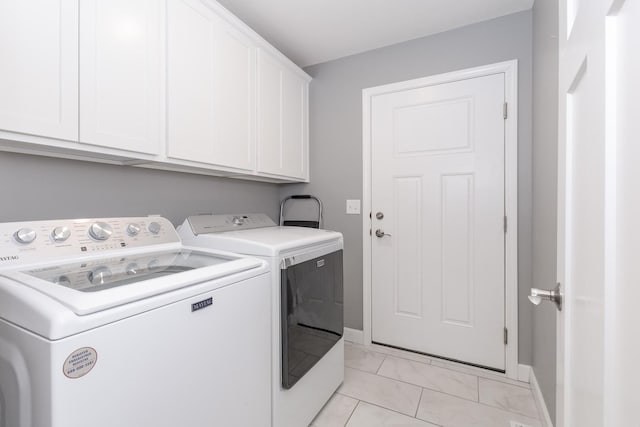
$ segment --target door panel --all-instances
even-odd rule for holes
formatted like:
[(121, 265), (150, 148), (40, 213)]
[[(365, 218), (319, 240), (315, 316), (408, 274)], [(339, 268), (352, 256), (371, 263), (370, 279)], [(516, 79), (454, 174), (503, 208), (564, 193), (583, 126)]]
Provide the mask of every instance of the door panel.
[(168, 11), (168, 76), (167, 80), (168, 134), (168, 156), (175, 158), (249, 170), (254, 168), (255, 117), (255, 48), (250, 39), (224, 21), (199, 0), (170, 0)]
[(393, 260), (395, 267), (393, 283), (394, 289), (395, 314), (413, 316), (421, 318), (423, 314), (422, 295), (422, 282), (423, 270), (422, 266), (423, 252), (423, 243), (420, 237), (421, 233), (415, 231), (421, 229), (422, 214), (421, 210), (422, 202), (422, 176), (412, 177), (394, 177), (394, 203), (395, 209), (394, 216), (397, 220), (394, 229), (397, 239), (404, 243), (395, 248)]
[(472, 99), (468, 98), (460, 99), (445, 99), (425, 104), (400, 108), (394, 112), (394, 126), (397, 131), (395, 153), (399, 154), (434, 153), (444, 153), (466, 149), (470, 149), (470, 115), (473, 111)]
[(0, 57), (2, 61), (0, 68), (0, 129), (9, 131), (74, 141), (78, 141), (78, 0), (22, 0), (0, 2)]
[(500, 73), (482, 77), (378, 95), (372, 98), (372, 206), (374, 212), (382, 211), (386, 217), (380, 220), (373, 218), (373, 230), (380, 229), (389, 235), (380, 238), (373, 236), (372, 252), (372, 337), (374, 341), (501, 370), (505, 370), (504, 321), (505, 272), (504, 267), (504, 143), (505, 139), (503, 110), (505, 77)]
[(267, 52), (260, 50), (258, 56), (258, 171), (266, 173), (306, 179), (307, 171), (307, 153), (308, 147), (307, 126), (308, 82), (292, 71)]
[(457, 174), (442, 177), (441, 227), (442, 233), (442, 321), (455, 324), (473, 325), (473, 307), (474, 281), (473, 266), (471, 262), (473, 258), (475, 233), (473, 220), (474, 216), (474, 174)]
[(565, 316), (569, 318), (565, 327), (567, 351), (565, 356), (570, 363), (566, 363), (565, 383), (570, 391), (567, 395), (567, 409), (572, 415), (568, 425), (598, 425), (589, 420), (602, 419), (602, 401), (598, 396), (601, 392), (603, 377), (603, 324), (604, 234), (584, 231), (589, 230), (603, 230), (604, 212), (603, 208), (604, 196), (604, 154), (603, 135), (594, 135), (594, 129), (583, 125), (591, 119), (593, 106), (589, 100), (594, 98), (594, 75), (589, 70), (577, 76), (572, 92), (567, 94), (567, 164), (566, 175), (568, 182), (566, 201), (567, 205), (565, 235), (566, 242), (565, 275), (565, 287), (570, 289), (571, 297), (567, 299)]
[(254, 168), (255, 114), (255, 49), (251, 41), (238, 31), (224, 24), (220, 26), (215, 47), (214, 104), (214, 121), (216, 133), (213, 143), (217, 161), (221, 164), (250, 170)]
[(305, 152), (306, 147), (305, 140), (305, 94), (306, 82), (297, 76), (285, 69), (282, 78), (282, 169), (281, 174), (294, 177), (305, 177)]
[(214, 115), (214, 106), (212, 99), (214, 88), (214, 67), (213, 48), (214, 30), (210, 21), (212, 12), (197, 0), (168, 0), (168, 31), (167, 40), (168, 44), (167, 109), (167, 144), (169, 157), (210, 163), (214, 161), (212, 147), (215, 131), (212, 119)]
[(282, 153), (281, 141), (282, 137), (281, 101), (282, 73), (279, 65), (264, 52), (259, 50), (258, 57), (258, 140), (258, 171), (277, 174), (281, 171), (282, 163), (281, 159)]
[(90, 0), (81, 2), (80, 15), (80, 104), (81, 111), (80, 134), (81, 142), (149, 154), (158, 154), (162, 129), (161, 110), (161, 86), (162, 66), (160, 58), (162, 50), (161, 33), (161, 4), (153, 0)]

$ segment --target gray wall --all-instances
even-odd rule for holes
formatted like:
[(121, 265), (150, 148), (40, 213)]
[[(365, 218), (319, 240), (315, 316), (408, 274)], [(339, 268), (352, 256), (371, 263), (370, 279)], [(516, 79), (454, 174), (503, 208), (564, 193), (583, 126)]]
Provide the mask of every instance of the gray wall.
[[(533, 107), (533, 286), (544, 288), (552, 288), (556, 280), (556, 254), (557, 172), (558, 92), (558, 2), (554, 0), (536, 0), (533, 11), (533, 84), (534, 90)], [(556, 347), (556, 310), (552, 304), (542, 304), (533, 310), (533, 368), (552, 419), (555, 419)]]
[(531, 286), (531, 217), (532, 179), (531, 175), (532, 21), (531, 10), (427, 37), (309, 67), (305, 70), (314, 78), (310, 90), (310, 161), (311, 183), (307, 185), (286, 185), (281, 190), (282, 197), (298, 192), (308, 192), (318, 195), (325, 203), (326, 227), (341, 231), (345, 237), (345, 323), (349, 328), (362, 329), (362, 253), (361, 216), (345, 215), (345, 199), (362, 199), (362, 89), (369, 87), (514, 59), (519, 59), (519, 184), (519, 305), (519, 356), (521, 363), (531, 364), (531, 323), (532, 309), (526, 297)]
[(176, 225), (180, 224), (187, 216), (198, 213), (265, 212), (276, 220), (279, 207), (278, 185), (128, 167), (0, 152), (0, 222), (28, 220), (121, 216), (144, 216), (150, 214), (159, 214), (166, 217)]

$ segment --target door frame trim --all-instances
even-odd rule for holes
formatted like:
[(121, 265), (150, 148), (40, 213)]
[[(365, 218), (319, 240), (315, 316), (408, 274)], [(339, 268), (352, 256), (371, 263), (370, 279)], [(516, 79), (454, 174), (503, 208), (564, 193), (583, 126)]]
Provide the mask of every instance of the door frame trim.
[(518, 59), (405, 81), (363, 89), (362, 93), (363, 107), (363, 142), (362, 146), (363, 160), (363, 199), (362, 222), (363, 250), (363, 337), (365, 346), (372, 343), (371, 325), (372, 321), (371, 298), (371, 243), (371, 220), (366, 213), (372, 211), (371, 196), (371, 100), (375, 96), (421, 87), (435, 85), (501, 73), (505, 73), (505, 99), (508, 104), (508, 117), (505, 121), (505, 214), (508, 218), (508, 228), (505, 237), (505, 324), (509, 331), (508, 342), (505, 349), (505, 376), (514, 379), (518, 377), (518, 213), (517, 199), (518, 173)]

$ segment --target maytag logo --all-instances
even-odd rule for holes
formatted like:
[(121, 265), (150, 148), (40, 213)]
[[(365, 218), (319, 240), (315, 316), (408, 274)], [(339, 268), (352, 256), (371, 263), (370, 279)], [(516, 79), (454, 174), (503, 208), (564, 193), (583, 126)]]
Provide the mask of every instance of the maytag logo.
[(0, 257), (0, 261), (5, 262), (18, 260), (21, 257), (14, 255), (10, 256), (6, 256)]
[(192, 312), (194, 312), (203, 309), (212, 305), (213, 301), (212, 297), (209, 298), (192, 304)]

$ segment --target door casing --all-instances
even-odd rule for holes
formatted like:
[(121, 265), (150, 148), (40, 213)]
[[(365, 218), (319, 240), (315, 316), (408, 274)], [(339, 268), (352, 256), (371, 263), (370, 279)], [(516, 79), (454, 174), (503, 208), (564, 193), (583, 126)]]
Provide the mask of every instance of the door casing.
[(371, 271), (372, 257), (371, 220), (368, 213), (372, 212), (371, 197), (371, 100), (374, 96), (422, 87), (435, 85), (501, 73), (505, 73), (505, 97), (507, 104), (507, 118), (505, 122), (505, 213), (508, 225), (505, 237), (505, 324), (508, 330), (508, 342), (505, 347), (506, 355), (506, 377), (528, 381), (528, 378), (519, 378), (518, 355), (518, 266), (517, 262), (518, 244), (518, 221), (517, 196), (518, 176), (517, 172), (518, 146), (518, 60), (513, 60), (426, 77), (363, 89), (363, 194), (362, 225), (363, 247), (363, 340), (365, 345), (371, 344)]

